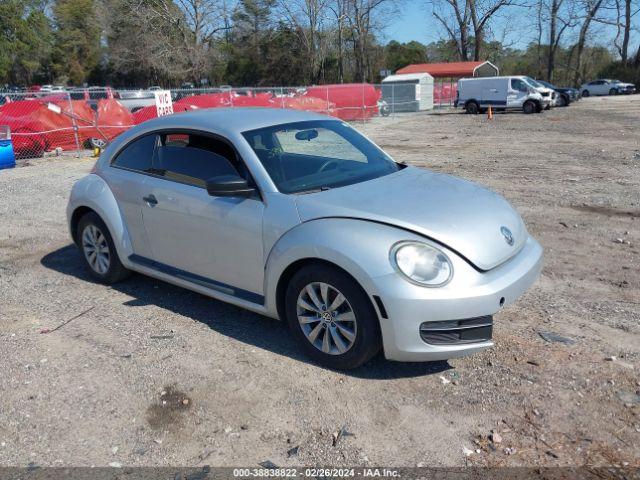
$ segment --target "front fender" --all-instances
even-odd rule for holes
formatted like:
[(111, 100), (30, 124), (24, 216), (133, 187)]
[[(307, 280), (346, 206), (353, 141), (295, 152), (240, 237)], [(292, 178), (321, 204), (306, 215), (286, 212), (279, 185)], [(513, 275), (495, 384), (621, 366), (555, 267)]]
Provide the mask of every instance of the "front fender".
[(299, 260), (318, 259), (333, 263), (345, 270), (356, 279), (369, 296), (378, 294), (377, 289), (371, 279), (395, 272), (388, 257), (391, 247), (397, 242), (403, 240), (411, 240), (426, 241), (423, 237), (396, 227), (364, 220), (345, 218), (322, 218), (303, 223), (286, 232), (275, 244), (268, 256), (265, 269), (265, 305), (270, 315), (277, 317), (277, 287), (279, 279), (288, 267)]
[(95, 174), (89, 174), (76, 182), (72, 188), (67, 209), (67, 219), (72, 238), (74, 238), (73, 225), (73, 214), (79, 208), (88, 208), (96, 212), (106, 224), (113, 239), (119, 257), (124, 265), (128, 265), (127, 258), (133, 253), (131, 241), (118, 204), (111, 190), (105, 181), (99, 176)]

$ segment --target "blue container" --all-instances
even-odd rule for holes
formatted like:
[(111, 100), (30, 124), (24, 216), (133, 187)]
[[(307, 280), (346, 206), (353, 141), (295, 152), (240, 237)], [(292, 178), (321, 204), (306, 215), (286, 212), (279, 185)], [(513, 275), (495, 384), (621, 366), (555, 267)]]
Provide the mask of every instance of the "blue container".
[(15, 157), (9, 127), (7, 126), (0, 126), (0, 169), (11, 168), (15, 167)]

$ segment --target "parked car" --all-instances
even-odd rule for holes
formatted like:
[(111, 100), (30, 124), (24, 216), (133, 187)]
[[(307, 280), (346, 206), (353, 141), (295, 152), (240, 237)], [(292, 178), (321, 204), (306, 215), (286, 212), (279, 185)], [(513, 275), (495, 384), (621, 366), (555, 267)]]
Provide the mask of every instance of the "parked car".
[(613, 80), (613, 83), (617, 84), (618, 90), (618, 94), (632, 94), (636, 93), (636, 87), (634, 84), (621, 82), (618, 80)]
[(583, 98), (593, 95), (611, 95), (635, 93), (635, 85), (627, 83), (623, 83), (618, 80), (604, 79), (598, 79), (582, 85), (581, 90)]
[(344, 369), (361, 365), (382, 349), (387, 359), (405, 361), (429, 361), (468, 355), (492, 346), (493, 313), (513, 302), (538, 278), (542, 263), (542, 248), (529, 234), (519, 214), (499, 195), (468, 181), (395, 162), (384, 151), (342, 120), (313, 113), (282, 109), (238, 108), (192, 111), (150, 120), (130, 129), (107, 146), (91, 173), (78, 181), (72, 189), (67, 209), (70, 232), (92, 277), (108, 285), (124, 279), (133, 270), (289, 323), (292, 333), (312, 358), (330, 367)]
[(118, 90), (119, 101), (133, 113), (147, 106), (155, 105), (155, 99), (154, 90), (149, 89), (147, 90)]
[(567, 106), (571, 103), (579, 99), (579, 92), (577, 89), (565, 87), (558, 87), (548, 82), (540, 80), (536, 80), (540, 83), (546, 87), (555, 91), (556, 93), (555, 102), (555, 106), (562, 107)]
[(86, 100), (94, 111), (97, 107), (99, 100), (120, 99), (120, 96), (118, 92), (109, 87), (90, 87), (86, 88), (79, 88), (71, 89), (69, 93), (71, 100)]
[(490, 106), (499, 109), (520, 109), (528, 114), (541, 111), (548, 108), (551, 103), (551, 93), (547, 92), (545, 96), (525, 76), (504, 76), (500, 77), (485, 77), (463, 78), (458, 81), (456, 107), (465, 109), (467, 113), (474, 114), (485, 110)]
[(555, 106), (557, 99), (557, 93), (552, 89), (547, 87), (536, 80), (530, 77), (526, 76), (524, 78), (526, 82), (533, 86), (533, 88), (539, 92), (544, 98), (550, 98), (548, 105), (544, 108), (547, 110)]

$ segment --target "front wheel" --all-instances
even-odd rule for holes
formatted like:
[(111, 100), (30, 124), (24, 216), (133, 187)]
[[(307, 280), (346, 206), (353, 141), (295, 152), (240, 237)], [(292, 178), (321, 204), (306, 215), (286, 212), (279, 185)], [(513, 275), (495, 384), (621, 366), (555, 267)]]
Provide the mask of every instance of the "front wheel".
[(589, 90), (584, 89), (582, 93), (582, 97), (589, 97), (590, 95), (590, 94)]
[(523, 106), (523, 112), (526, 114), (531, 114), (536, 112), (537, 111), (537, 107), (534, 101), (526, 101)]
[(308, 355), (325, 366), (335, 369), (353, 369), (365, 363), (378, 353), (381, 347), (380, 333), (377, 315), (367, 295), (353, 278), (339, 269), (321, 264), (312, 264), (298, 271), (292, 278), (286, 291), (285, 304), (286, 317), (293, 334), (302, 345)]
[(613, 88), (609, 90), (609, 95), (617, 95), (618, 91), (615, 89)]

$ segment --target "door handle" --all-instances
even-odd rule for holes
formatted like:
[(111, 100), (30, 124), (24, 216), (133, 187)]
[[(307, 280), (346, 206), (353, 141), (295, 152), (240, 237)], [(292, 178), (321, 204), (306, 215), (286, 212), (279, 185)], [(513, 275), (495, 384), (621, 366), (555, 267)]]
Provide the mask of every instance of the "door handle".
[(151, 195), (150, 195), (143, 197), (143, 201), (144, 201), (150, 206), (155, 206), (158, 202), (156, 198), (152, 193)]

